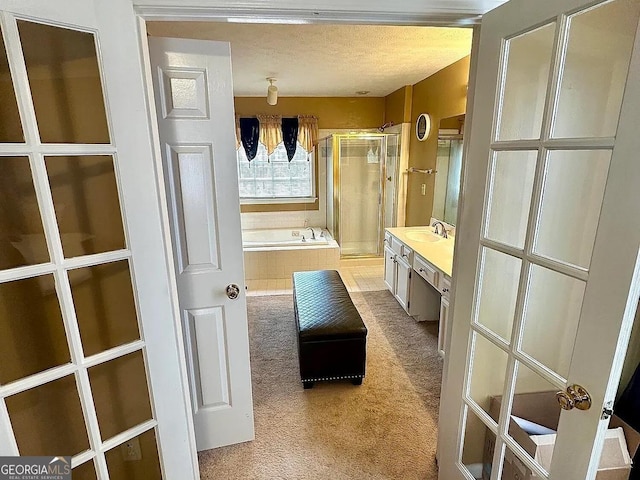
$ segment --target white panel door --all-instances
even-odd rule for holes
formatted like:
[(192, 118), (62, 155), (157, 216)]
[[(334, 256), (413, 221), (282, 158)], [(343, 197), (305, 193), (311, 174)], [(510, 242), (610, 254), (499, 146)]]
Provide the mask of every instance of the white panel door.
[[(151, 140), (135, 15), (129, 0), (1, 1), (0, 6), (0, 230), (0, 451), (0, 455), (71, 455), (74, 477), (104, 480), (199, 478), (184, 356), (177, 311), (177, 296), (169, 267), (168, 227), (164, 221)], [(124, 458), (128, 442), (135, 446), (134, 458)]]
[(230, 49), (229, 43), (152, 37), (149, 42), (160, 138), (167, 183), (180, 305), (185, 336), (198, 451), (251, 440), (254, 434), (247, 319), (236, 159)]
[[(446, 382), (440, 415), (440, 479), (469, 478), (482, 471), (485, 479), (514, 478), (528, 470), (541, 478), (592, 480), (595, 476), (617, 387), (640, 292), (640, 188), (639, 136), (636, 129), (640, 121), (640, 54), (638, 30), (640, 3), (636, 0), (587, 1), (583, 0), (513, 0), (482, 17), (470, 141), (466, 159), (462, 213), (456, 241), (452, 332), (446, 358)], [(514, 414), (558, 430), (555, 445), (546, 456), (534, 455), (535, 449), (511, 420)], [(583, 410), (576, 407), (589, 405), (570, 391), (575, 384), (584, 387), (591, 397), (591, 408)]]

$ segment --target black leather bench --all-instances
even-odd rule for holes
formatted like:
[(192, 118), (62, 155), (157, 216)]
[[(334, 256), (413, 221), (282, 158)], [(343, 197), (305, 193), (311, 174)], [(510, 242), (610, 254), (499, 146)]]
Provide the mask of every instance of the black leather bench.
[(353, 303), (337, 271), (333, 270), (298, 272), (293, 273), (293, 285), (294, 307), (298, 338), (298, 348), (301, 380), (305, 389), (311, 388), (316, 381), (324, 381), (348, 379), (355, 385), (360, 385), (365, 375), (367, 329)]

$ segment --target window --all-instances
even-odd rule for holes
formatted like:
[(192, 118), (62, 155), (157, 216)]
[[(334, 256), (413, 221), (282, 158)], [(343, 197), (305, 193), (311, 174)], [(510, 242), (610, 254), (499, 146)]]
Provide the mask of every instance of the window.
[(256, 157), (249, 163), (244, 149), (241, 145), (237, 152), (240, 198), (247, 203), (257, 203), (276, 199), (280, 202), (290, 199), (298, 201), (305, 200), (315, 200), (314, 161), (313, 154), (309, 154), (298, 142), (294, 158), (289, 163), (283, 142), (279, 144), (269, 157), (264, 144), (259, 143)]

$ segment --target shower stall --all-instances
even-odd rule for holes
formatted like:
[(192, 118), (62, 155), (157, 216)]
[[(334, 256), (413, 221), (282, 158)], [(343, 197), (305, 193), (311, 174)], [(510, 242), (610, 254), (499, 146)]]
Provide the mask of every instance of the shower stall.
[(327, 228), (340, 247), (341, 257), (361, 257), (382, 256), (383, 250), (384, 228), (394, 226), (397, 198), (395, 193), (397, 189), (400, 146), (399, 134), (367, 133), (359, 134), (335, 134), (320, 140), (319, 145), (320, 160), (327, 163)]

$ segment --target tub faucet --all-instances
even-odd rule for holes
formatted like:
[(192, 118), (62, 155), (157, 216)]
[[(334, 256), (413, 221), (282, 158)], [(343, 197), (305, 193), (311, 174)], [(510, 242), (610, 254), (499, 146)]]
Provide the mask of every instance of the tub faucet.
[(311, 239), (314, 240), (316, 240), (316, 237), (315, 232), (312, 227), (308, 227), (307, 230), (311, 230), (312, 236), (311, 234)]
[(431, 226), (434, 227), (434, 233), (438, 235), (438, 226), (442, 226), (440, 235), (444, 238), (448, 238), (448, 235), (445, 227), (443, 223), (439, 221), (435, 221)]

